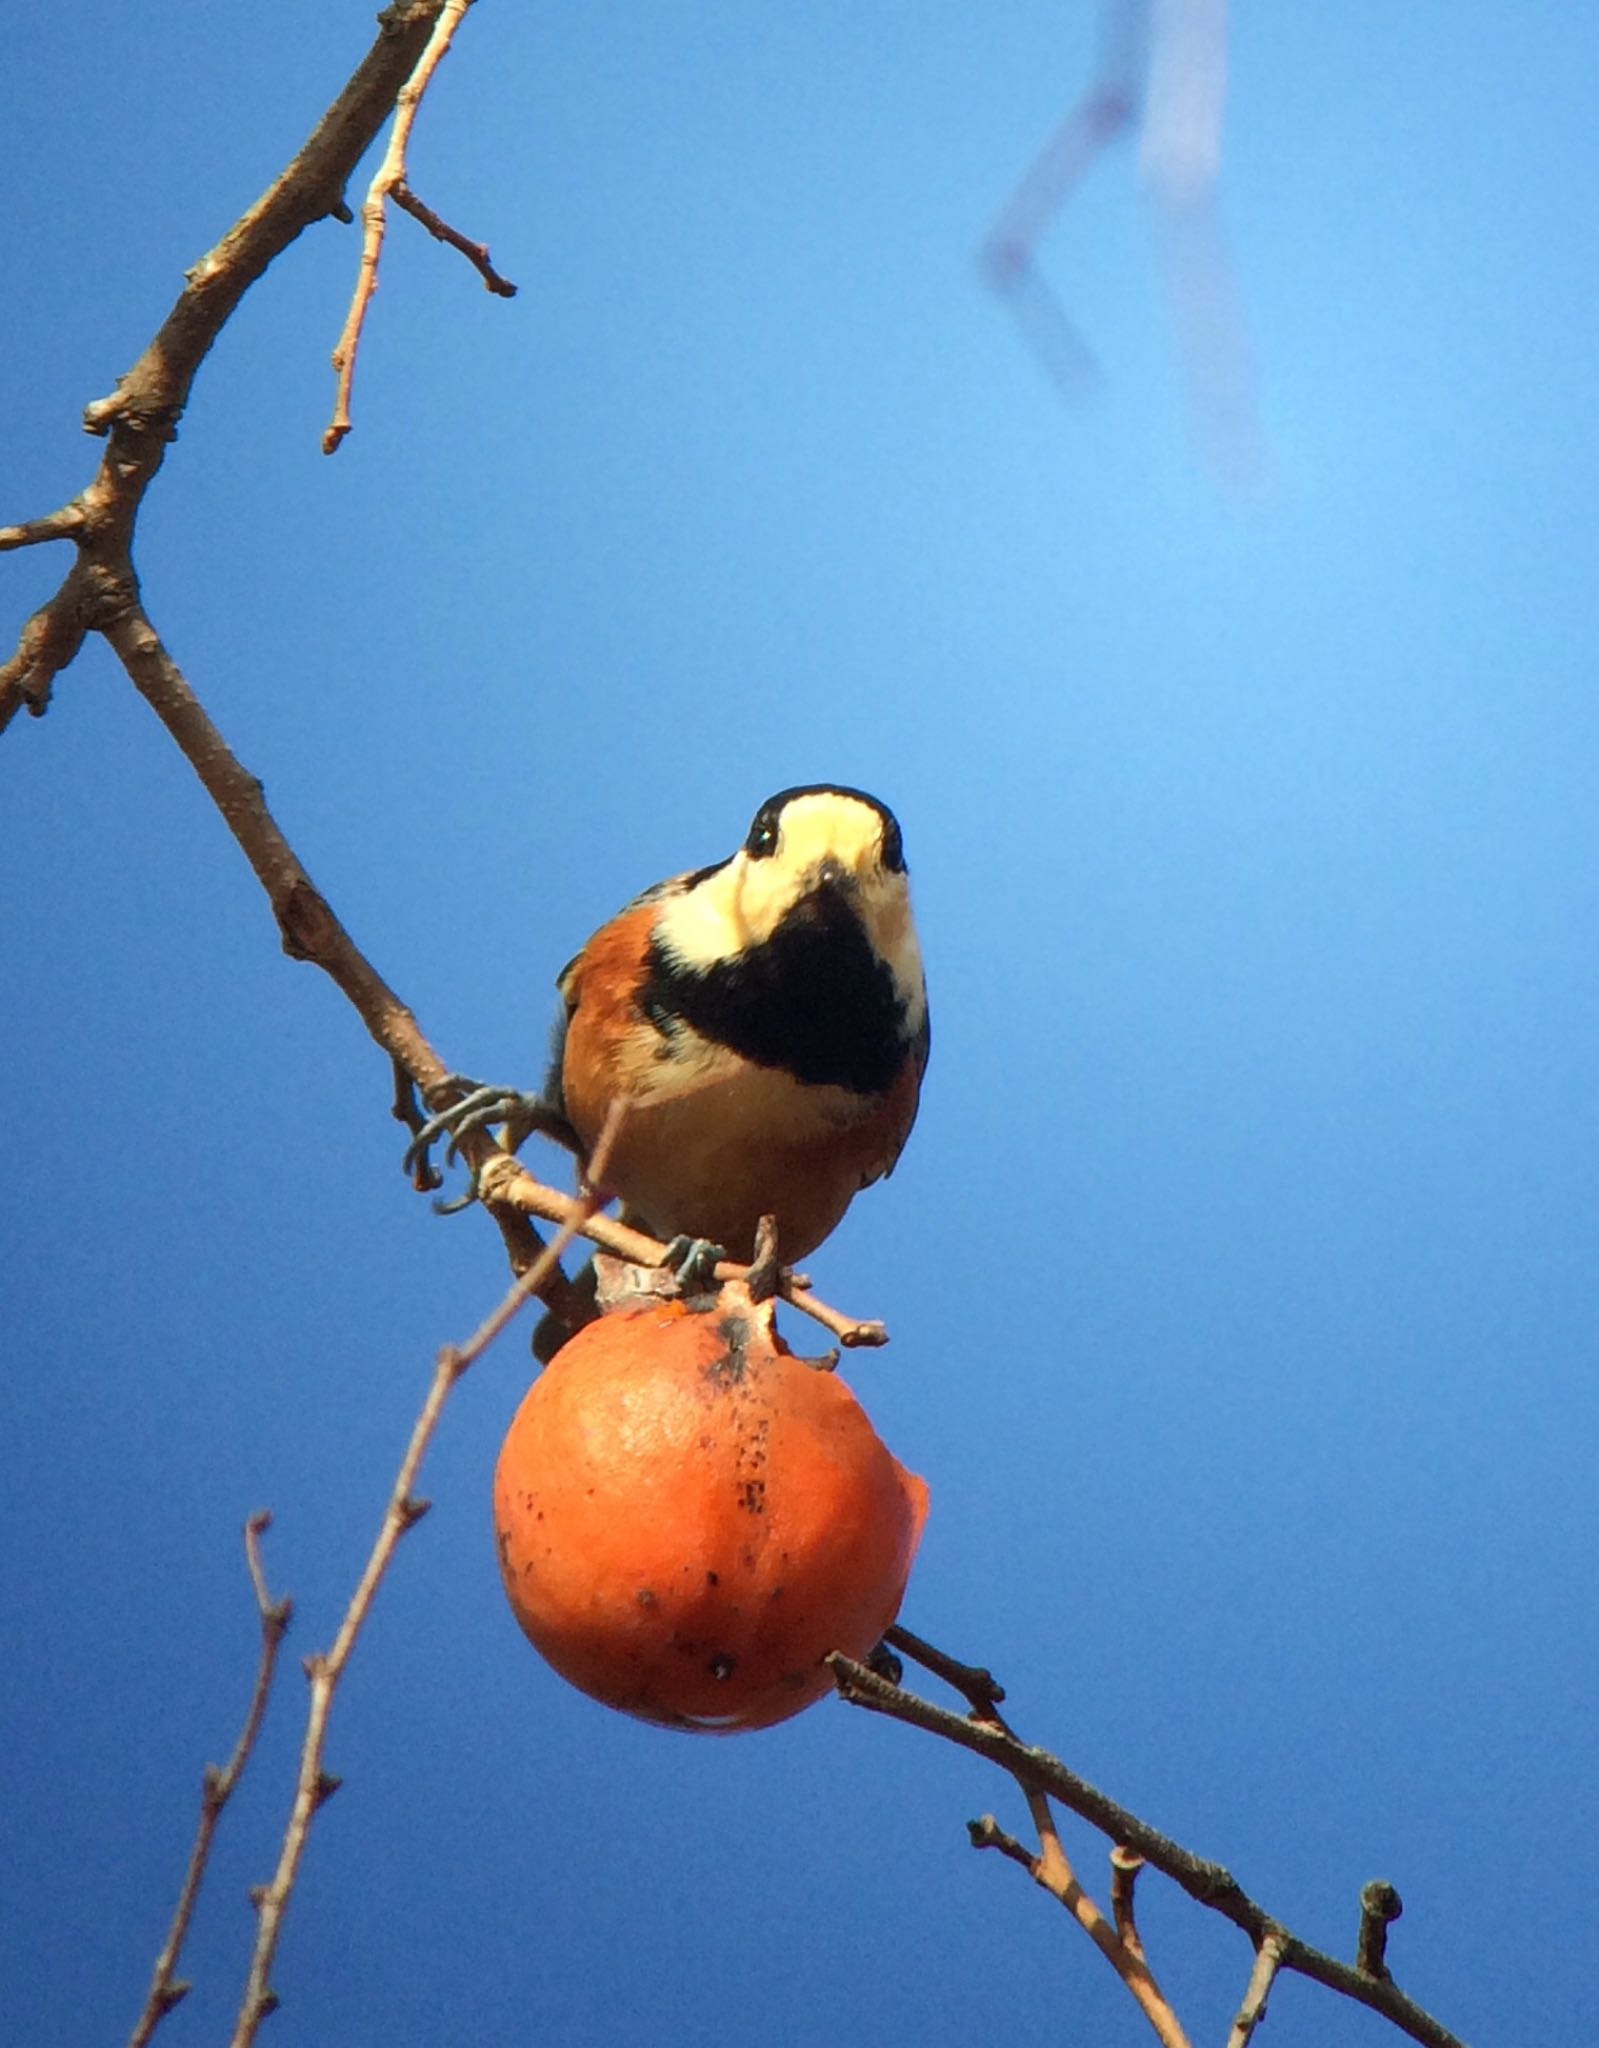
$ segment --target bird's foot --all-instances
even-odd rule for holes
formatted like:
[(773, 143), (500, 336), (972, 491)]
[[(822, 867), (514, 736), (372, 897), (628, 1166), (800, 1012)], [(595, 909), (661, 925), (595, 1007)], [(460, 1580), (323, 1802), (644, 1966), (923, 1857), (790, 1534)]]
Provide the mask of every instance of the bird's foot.
[[(404, 1169), (422, 1186), (433, 1176), (431, 1148), (447, 1137), (446, 1165), (460, 1157), (463, 1141), (474, 1132), (504, 1126), (500, 1141), (503, 1150), (514, 1154), (531, 1134), (545, 1135), (576, 1153), (580, 1146), (565, 1115), (541, 1095), (483, 1084), (462, 1075), (450, 1075), (444, 1085), (460, 1091), (456, 1102), (429, 1117), (416, 1131), (404, 1156)], [(465, 1195), (449, 1202), (434, 1203), (440, 1213), (453, 1213), (470, 1205), (479, 1195), (479, 1172), (474, 1166)]]
[(683, 1295), (700, 1294), (714, 1291), (716, 1287), (715, 1267), (728, 1256), (725, 1248), (706, 1239), (679, 1234), (668, 1243), (661, 1261), (662, 1266), (673, 1274)]

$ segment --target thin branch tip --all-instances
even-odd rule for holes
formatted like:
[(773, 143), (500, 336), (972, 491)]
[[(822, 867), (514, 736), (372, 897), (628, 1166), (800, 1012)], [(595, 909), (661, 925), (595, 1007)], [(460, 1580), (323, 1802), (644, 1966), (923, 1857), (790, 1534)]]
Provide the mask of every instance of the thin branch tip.
[(1288, 1953), (1289, 1938), (1281, 1932), (1271, 1932), (1260, 1942), (1244, 1997), (1229, 2034), (1227, 2048), (1247, 2048), (1257, 2027), (1266, 2019), (1270, 1992)]
[[(155, 1963), (145, 2002), (130, 2038), (130, 2048), (143, 2048), (168, 2012), (186, 1995), (190, 1984), (175, 1975), (212, 1851), (216, 1830), (256, 1744), (275, 1673), (289, 1602), (272, 1602), (260, 1553), (260, 1538), (272, 1517), (260, 1510), (245, 1522), (243, 1534), (247, 1566), (261, 1623), (261, 1645), (254, 1685), (241, 1731), (226, 1766), (206, 1765), (202, 1775), (200, 1816), (188, 1864), (165, 1941)], [(285, 1615), (281, 1625), (274, 1620), (280, 1611)]]
[(506, 298), (517, 297), (518, 287), (495, 270), (486, 244), (474, 242), (450, 225), (414, 193), (403, 174), (392, 187), (391, 195), (397, 204), (419, 222), (433, 238), (461, 252), (477, 270), (487, 290), (492, 294)]
[(297, 1882), (315, 1816), (343, 1781), (324, 1766), (329, 1723), (337, 1691), (403, 1537), (429, 1506), (416, 1492), (416, 1481), (454, 1385), (520, 1311), (576, 1235), (593, 1196), (563, 1227), (528, 1270), (517, 1277), (501, 1302), (462, 1345), (444, 1345), (437, 1357), (429, 1386), (392, 1484), (381, 1523), (330, 1650), (305, 1659), (310, 1695), (293, 1804), (280, 1844), (276, 1869), (260, 1895), (256, 1933), (231, 2048), (250, 2048), (261, 2016), (272, 2009), (268, 1979), (276, 1958), (284, 1916)]
[[(336, 387), (333, 415), (321, 441), (322, 453), (332, 456), (353, 429), (352, 400), (358, 354), (370, 306), (377, 287), (387, 224), (387, 202), (407, 180), (410, 135), (420, 103), (472, 0), (445, 0), (431, 9), (427, 40), (395, 95), (389, 141), (361, 208), (363, 235), (356, 282), (346, 318), (333, 353)], [(488, 283), (487, 250), (468, 242), (438, 221), (438, 238), (454, 243), (474, 260)], [(504, 279), (489, 289), (504, 288)]]
[(1401, 1917), (1404, 1909), (1400, 1894), (1392, 1884), (1384, 1880), (1371, 1880), (1363, 1888), (1360, 1896), (1361, 1918), (1357, 1939), (1356, 1969), (1383, 1982), (1392, 1980), (1385, 1960), (1389, 1926)]
[[(535, 1179), (513, 1154), (503, 1149), (485, 1130), (467, 1132), (460, 1141), (460, 1154), (474, 1171), (479, 1198), (492, 1214), (509, 1207), (565, 1227), (578, 1215), (575, 1232), (624, 1262), (650, 1268), (661, 1267), (668, 1249), (663, 1243), (603, 1212), (594, 1200), (568, 1195)], [(832, 1307), (786, 1272), (778, 1283), (781, 1298), (819, 1324), (845, 1348), (886, 1345), (890, 1335), (882, 1322), (862, 1321)], [(749, 1282), (751, 1266), (723, 1260), (714, 1269), (715, 1280)]]
[(1143, 1959), (1145, 1952), (1136, 1917), (1136, 1886), (1139, 1875), (1145, 1867), (1146, 1858), (1123, 1844), (1115, 1844), (1110, 1853), (1112, 1876), (1111, 1898), (1113, 1918), (1120, 1938), (1131, 1953)]
[[(1224, 1865), (1195, 1855), (1083, 1779), (1049, 1751), (1023, 1742), (1001, 1719), (956, 1713), (884, 1679), (865, 1665), (836, 1652), (826, 1658), (840, 1697), (850, 1704), (933, 1734), (1000, 1767), (1014, 1780), (1034, 1810), (1042, 1799), (1055, 1800), (1109, 1837), (1125, 1857), (1134, 1854), (1171, 1879), (1198, 1904), (1223, 1916), (1250, 1936), (1258, 1949), (1275, 1942), (1282, 1948), (1275, 1967), (1295, 1971), (1372, 2010), (1424, 2048), (1465, 2048), (1458, 2037), (1381, 1974), (1354, 1966), (1299, 1939), (1248, 1895)], [(1016, 1861), (1028, 1860), (1028, 1852), (990, 1816), (969, 1825), (974, 1846), (999, 1848)], [(885, 1638), (914, 1657), (913, 1643), (932, 1649), (896, 1626)], [(1106, 1935), (1116, 1938), (1108, 1926), (1093, 1938), (1103, 1949)], [(1044, 1872), (1038, 1880), (1062, 1896)], [(1374, 1915), (1372, 1923), (1385, 1929), (1387, 1922)], [(947, 1665), (970, 1671), (947, 1657)]]

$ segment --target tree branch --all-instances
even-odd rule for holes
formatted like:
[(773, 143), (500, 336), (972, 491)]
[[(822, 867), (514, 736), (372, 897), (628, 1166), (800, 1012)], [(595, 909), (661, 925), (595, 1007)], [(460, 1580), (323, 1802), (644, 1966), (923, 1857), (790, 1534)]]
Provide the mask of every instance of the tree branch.
[(376, 42), (294, 159), (266, 191), (189, 272), (182, 292), (149, 345), (110, 395), (86, 407), (84, 428), (108, 441), (98, 472), (78, 497), (52, 514), (0, 530), (0, 545), (14, 547), (70, 536), (78, 549), (76, 564), (57, 592), (25, 626), (17, 652), (0, 667), (0, 731), (24, 704), (37, 713), (47, 706), (54, 677), (74, 659), (88, 630), (103, 630), (137, 599), (131, 548), (137, 513), (175, 435), (198, 369), (247, 290), (308, 226), (342, 207), (344, 186), (390, 112), (447, 0), (396, 0), (381, 14)]
[(412, 1013), (357, 948), (300, 861), (267, 806), (261, 782), (242, 765), (204, 709), (134, 593), (123, 612), (102, 630), (130, 677), (194, 769), (265, 890), (288, 956), (322, 967), (356, 1009), (371, 1035), (424, 1090), (443, 1084), (449, 1071), (423, 1036)]
[[(500, 1149), (490, 1139), (486, 1159), (479, 1169), (480, 1196), (494, 1214), (508, 1206), (564, 1225), (572, 1211), (575, 1199), (534, 1179), (513, 1155)], [(820, 1300), (801, 1277), (785, 1271), (779, 1287), (785, 1301), (829, 1331), (846, 1348), (876, 1347), (888, 1342), (888, 1333), (881, 1321), (856, 1319)], [(581, 1234), (608, 1252), (639, 1266), (661, 1266), (668, 1247), (641, 1231), (603, 1214), (593, 1214), (580, 1226)], [(751, 1267), (722, 1260), (712, 1270), (717, 1281), (749, 1279)], [(464, 1154), (471, 1139), (483, 1134), (471, 1132), (460, 1146)]]
[(1386, 1980), (1390, 1976), (1385, 1961), (1388, 1926), (1402, 1916), (1403, 1908), (1399, 1893), (1393, 1885), (1380, 1880), (1372, 1880), (1363, 1887), (1361, 1895), (1362, 1914), (1357, 1941), (1356, 1963), (1359, 1969), (1374, 1977)]
[(1259, 1947), (1246, 1992), (1229, 2034), (1227, 2048), (1247, 2048), (1256, 2028), (1267, 2017), (1267, 2003), (1271, 1988), (1284, 1959), (1286, 1944), (1283, 1937), (1274, 1934), (1266, 1937)]
[(1135, 1891), (1138, 1875), (1144, 1867), (1144, 1858), (1122, 1843), (1112, 1849), (1110, 1856), (1112, 1871), (1112, 1908), (1117, 1930), (1128, 1949), (1141, 1957), (1145, 1952), (1136, 1921), (1135, 1904)]
[(254, 1688), (243, 1728), (227, 1765), (220, 1770), (209, 1764), (204, 1772), (200, 1818), (192, 1852), (166, 1940), (157, 1958), (145, 2005), (130, 2037), (129, 2048), (144, 2048), (165, 2016), (181, 2002), (192, 1986), (174, 1976), (206, 1870), (217, 1826), (254, 1747), (272, 1685), (278, 1653), (293, 1612), (291, 1600), (271, 1601), (260, 1553), (260, 1537), (271, 1524), (270, 1512), (252, 1514), (244, 1529), (246, 1557), (261, 1623), (261, 1651)]
[(1066, 1908), (1114, 1968), (1162, 2044), (1162, 2048), (1192, 2048), (1172, 2006), (1158, 1986), (1141, 1947), (1127, 1944), (1082, 1886), (1064, 1849), (1047, 1796), (1035, 1790), (1025, 1795), (1040, 1841), (1040, 1853), (1034, 1871), (1035, 1880)]
[(965, 1718), (905, 1690), (861, 1664), (834, 1651), (828, 1658), (840, 1696), (847, 1702), (936, 1735), (987, 1759), (1011, 1775), (1025, 1795), (1045, 1793), (1174, 1880), (1197, 1903), (1221, 1914), (1248, 1934), (1258, 1949), (1271, 1936), (1282, 1942), (1280, 1967), (1296, 1971), (1375, 2011), (1425, 2048), (1465, 2048), (1459, 2039), (1389, 1980), (1343, 1962), (1301, 1940), (1247, 1894), (1225, 1867), (1195, 1855), (1084, 1780), (1048, 1751), (1026, 1744), (996, 1718)]
[(388, 197), (406, 191), (400, 202), (423, 219), (433, 233), (469, 253), (493, 288), (505, 296), (515, 296), (515, 286), (508, 287), (487, 265), (487, 251), (469, 243), (410, 198), (407, 182), (407, 156), (411, 130), (423, 97), (472, 0), (445, 0), (412, 72), (397, 93), (393, 123), (383, 161), (372, 180), (362, 209), (363, 241), (355, 291), (332, 360), (337, 376), (334, 414), (321, 442), (324, 454), (333, 455), (352, 429), (351, 400), (357, 355), (371, 299), (377, 287), (379, 266), (386, 230)]
[(74, 501), (50, 514), (15, 525), (0, 527), (0, 552), (18, 549), (58, 539), (71, 538), (82, 527), (84, 514)]
[[(343, 1782), (325, 1770), (327, 1729), (337, 1690), (401, 1540), (427, 1514), (430, 1503), (416, 1495), (415, 1484), (452, 1389), (539, 1288), (581, 1227), (581, 1217), (599, 1198), (588, 1188), (573, 1215), (531, 1268), (519, 1276), (499, 1305), (462, 1346), (445, 1346), (438, 1354), (433, 1377), (389, 1495), (379, 1532), (330, 1650), (305, 1659), (311, 1694), (295, 1792), (274, 1875), (254, 1896), (259, 1919), (245, 1989), (229, 2048), (251, 2048), (261, 2021), (281, 2002), (269, 1983), (285, 1913), (293, 1893), (315, 1815)], [(600, 1171), (617, 1120), (614, 1113), (596, 1149), (595, 1164)]]
[(392, 186), (391, 195), (395, 203), (417, 220), (434, 238), (454, 248), (467, 257), (482, 277), (487, 290), (496, 295), (509, 298), (517, 295), (518, 287), (495, 270), (487, 245), (472, 241), (445, 221), (412, 191), (403, 176)]

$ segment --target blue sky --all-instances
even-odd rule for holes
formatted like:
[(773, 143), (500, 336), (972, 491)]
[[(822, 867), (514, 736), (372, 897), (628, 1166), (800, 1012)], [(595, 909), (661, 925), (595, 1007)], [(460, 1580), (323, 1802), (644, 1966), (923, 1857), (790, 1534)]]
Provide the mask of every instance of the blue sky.
[[(1386, 1875), (1407, 1901), (1390, 1953), (1402, 1983), (1474, 2044), (1580, 2038), (1594, 1975), (1595, 1438), (1599, 821), (1593, 337), (1599, 20), (1559, 4), (1236, 10), (1223, 201), (1256, 366), (1269, 486), (1240, 500), (1197, 458), (1156, 238), (1126, 149), (1093, 171), (1043, 253), (1103, 372), (1092, 401), (1064, 406), (975, 276), (973, 255), (1013, 180), (1087, 78), (1096, 12), (1042, 1), (759, 10), (704, 5), (474, 9), (417, 123), (413, 183), (523, 287), (506, 305), (405, 220), (392, 229), (344, 450), (319, 454), (356, 240), (325, 223), (253, 292), (208, 363), (139, 533), (151, 612), (321, 885), (448, 1059), (501, 1080), (539, 1077), (558, 967), (637, 886), (728, 851), (770, 790), (818, 778), (876, 790), (903, 820), (936, 1019), (924, 1111), (901, 1166), (810, 1264), (821, 1288), (895, 1333), (849, 1376), (934, 1505), (905, 1620), (1004, 1677), (1020, 1729), (1238, 1877), (1307, 1939), (1348, 1952), (1361, 1882)], [(496, 1237), (481, 1217), (437, 1221), (401, 1178), (384, 1065), (335, 991), (282, 957), (259, 891), (192, 777), (102, 649), (0, 743), (0, 1018), (13, 1069), (0, 1440), (3, 2032), (36, 2048), (118, 2038), (132, 2024), (188, 1848), (200, 1765), (231, 1746), (254, 1664), (238, 1524), (270, 1505), (269, 1575), (297, 1600), (292, 1653), (196, 1923), (171, 2044), (223, 2038), (288, 1799), (304, 1704), (295, 1659), (332, 1638), (440, 1343), (470, 1331), (503, 1285)], [(347, 1783), (320, 1819), (279, 1958), (273, 2043), (812, 2044), (851, 2026), (916, 2043), (1141, 2041), (1143, 2025), (1099, 1958), (1020, 1872), (966, 1849), (962, 1821), (1019, 1799), (969, 1758), (831, 1703), (759, 1737), (700, 1743), (628, 1723), (563, 1688), (504, 1611), (488, 1522), (493, 1458), (532, 1368), (516, 1331), (459, 1388), (424, 1479), (436, 1511), (407, 1543), (338, 1706), (328, 1761)], [(90, 474), (77, 416), (140, 351), (191, 264), (284, 162), (365, 47), (368, 10), (283, 0), (271, 11), (28, 6), (6, 77), (4, 518), (54, 507)], [(1221, 2040), (1249, 1967), (1244, 1941), (1150, 1878), (1142, 1911), (1155, 1965), (1200, 2039)], [(1391, 2039), (1370, 2017), (1292, 1979), (1272, 2003), (1272, 2048)], [(21, 623), (62, 567), (39, 549), (0, 568), (7, 620)], [(1097, 1840), (1072, 1833), (1086, 1881), (1104, 1891)]]

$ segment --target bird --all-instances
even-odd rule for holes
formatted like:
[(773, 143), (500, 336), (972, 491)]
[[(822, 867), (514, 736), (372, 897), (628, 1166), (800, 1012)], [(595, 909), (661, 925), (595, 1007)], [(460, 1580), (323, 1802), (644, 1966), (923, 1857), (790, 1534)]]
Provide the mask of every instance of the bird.
[(585, 1163), (619, 1102), (603, 1177), (629, 1218), (658, 1237), (748, 1262), (762, 1216), (775, 1216), (777, 1247), (786, 1263), (806, 1257), (834, 1231), (857, 1193), (892, 1171), (915, 1121), (930, 1042), (925, 978), (899, 824), (887, 806), (858, 788), (815, 783), (782, 790), (761, 804), (737, 852), (648, 888), (593, 934), (557, 980), (563, 1004), (544, 1103), (571, 1128)]

